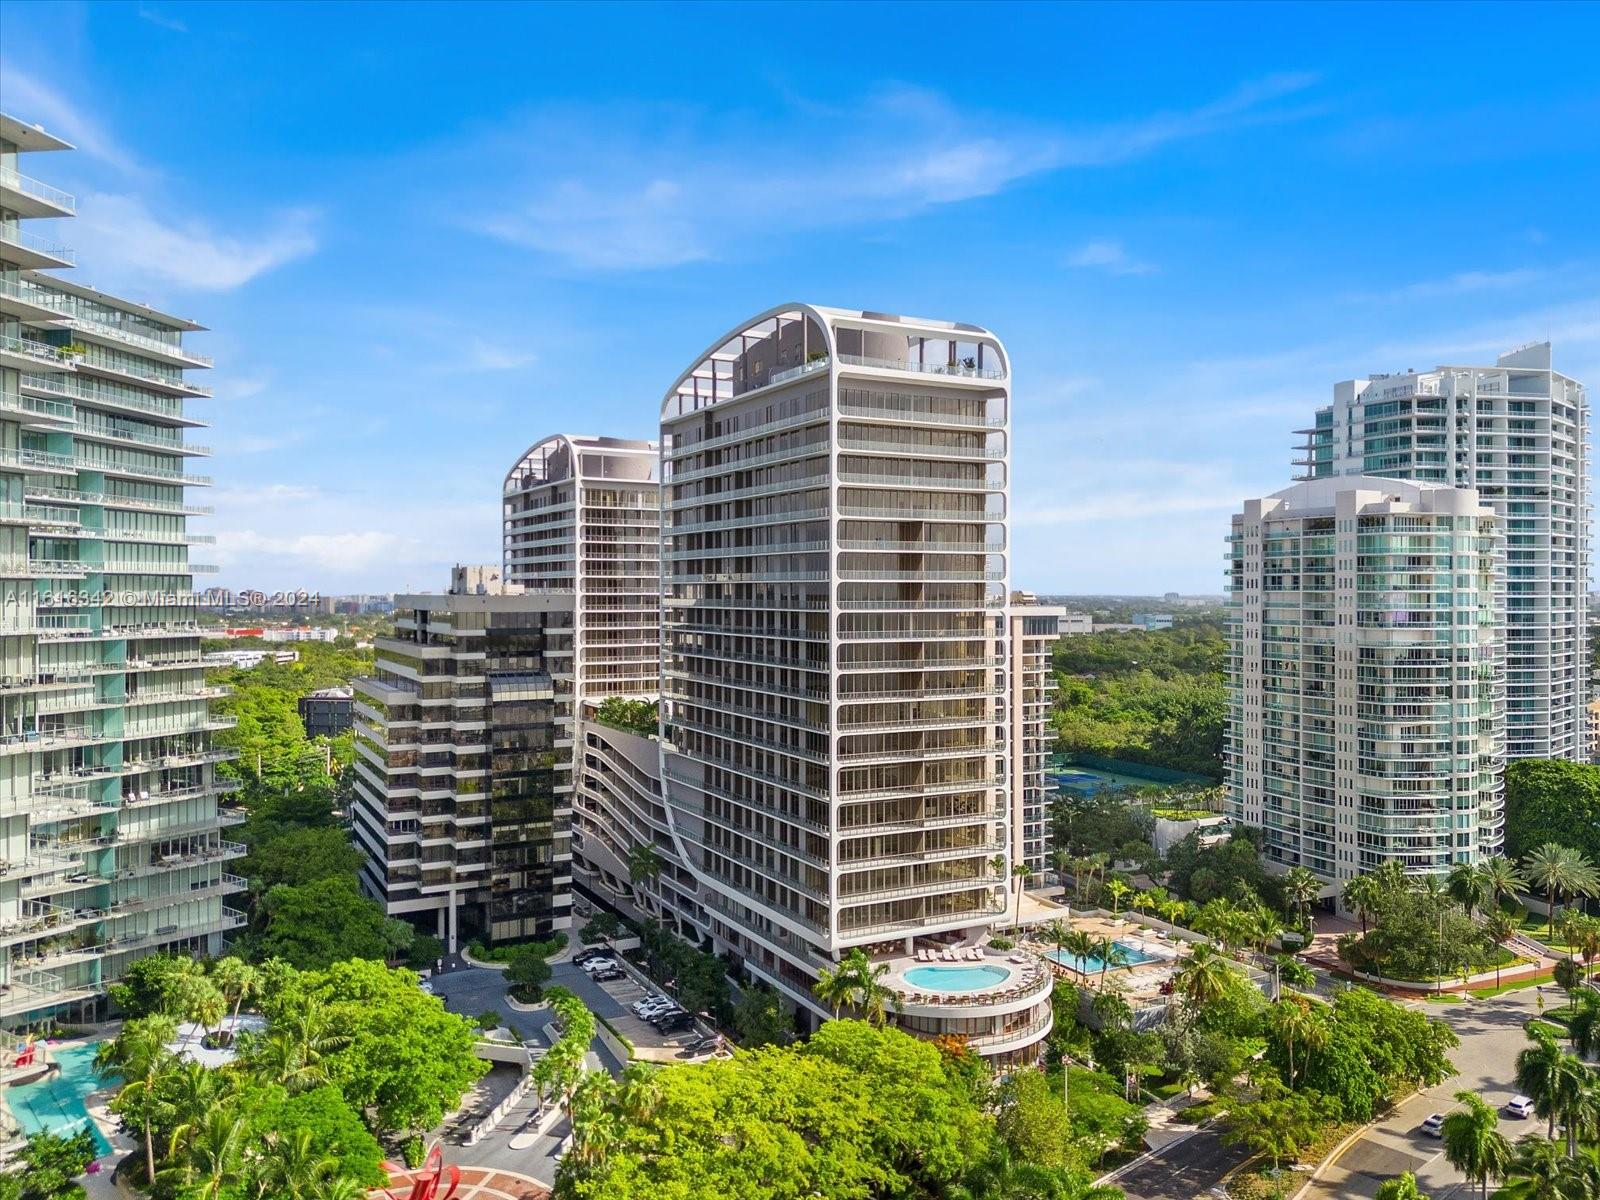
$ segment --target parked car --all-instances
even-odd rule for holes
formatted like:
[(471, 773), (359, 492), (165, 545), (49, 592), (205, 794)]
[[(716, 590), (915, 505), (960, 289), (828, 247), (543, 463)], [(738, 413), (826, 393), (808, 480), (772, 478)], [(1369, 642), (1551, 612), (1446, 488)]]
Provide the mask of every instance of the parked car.
[(659, 995), (653, 995), (635, 1002), (629, 1007), (638, 1015), (643, 1017), (650, 1012), (676, 1006), (674, 1001)]
[(1442, 1127), (1445, 1120), (1445, 1115), (1441, 1113), (1434, 1113), (1427, 1117), (1420, 1126), (1420, 1132), (1426, 1136), (1437, 1138), (1442, 1138)]
[(596, 971), (610, 969), (620, 969), (620, 964), (613, 958), (590, 959), (580, 964), (580, 968), (586, 972), (592, 974)]
[(589, 961), (597, 959), (614, 957), (614, 951), (600, 947), (589, 947), (573, 955), (571, 961), (580, 966)]
[(1518, 1118), (1528, 1118), (1534, 1114), (1534, 1101), (1526, 1095), (1516, 1095), (1505, 1104), (1504, 1109), (1508, 1115)]
[(619, 968), (613, 967), (593, 972), (591, 976), (595, 981), (603, 982), (616, 981), (626, 979), (626, 973)]
[(659, 1032), (664, 1034), (676, 1032), (693, 1027), (695, 1020), (693, 1015), (684, 1010), (680, 1009), (655, 1018), (651, 1022)]

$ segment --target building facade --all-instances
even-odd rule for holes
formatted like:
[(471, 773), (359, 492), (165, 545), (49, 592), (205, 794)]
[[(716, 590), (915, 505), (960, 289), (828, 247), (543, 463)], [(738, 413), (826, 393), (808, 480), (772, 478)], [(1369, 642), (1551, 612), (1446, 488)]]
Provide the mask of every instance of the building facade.
[(1587, 601), (1590, 524), (1588, 489), (1588, 404), (1583, 384), (1552, 369), (1551, 345), (1540, 342), (1500, 356), (1493, 366), (1440, 366), (1431, 371), (1381, 375), (1335, 384), (1333, 404), (1319, 410), (1299, 461), (1311, 479), (1360, 475), (1394, 477), (1475, 489), (1500, 518), (1506, 553), (1506, 745), (1508, 757), (1586, 759), (1586, 710), (1588, 687)]
[[(675, 916), (815, 1020), (827, 1012), (810, 993), (818, 974), (855, 946), (886, 960), (932, 942), (975, 942), (1008, 911), (1013, 865), (1027, 855), (1027, 830), (1017, 837), (1010, 759), (1014, 701), (1008, 592), (1009, 364), (997, 338), (976, 326), (799, 305), (765, 312), (714, 343), (671, 386), (662, 407), (662, 706), (657, 844), (667, 864), (656, 890)], [(924, 1036), (958, 1033), (988, 1056), (1028, 1056), (1049, 1030), (1048, 976), (1021, 987), (968, 998), (905, 991), (901, 1025)]]
[[(638, 849), (664, 836), (654, 726), (626, 728), (607, 723), (602, 705), (612, 697), (654, 704), (660, 693), (660, 459), (656, 442), (564, 433), (541, 439), (516, 460), (503, 484), (505, 577), (514, 585), (572, 591), (575, 611), (573, 684), (574, 794), (571, 846), (575, 881), (637, 917), (660, 912), (638, 875)], [(661, 870), (673, 870), (665, 860), (652, 860)]]
[(311, 692), (297, 700), (298, 713), (308, 737), (333, 737), (350, 730), (353, 724), (353, 689), (349, 687), (330, 687)]
[(491, 942), (547, 937), (570, 926), (570, 860), (573, 602), (571, 591), (507, 594), (427, 594), (396, 597), (394, 633), (375, 642), (375, 676), (356, 681), (356, 793), (351, 807), (355, 842), (367, 855), (362, 885), (393, 916), (407, 919), (440, 937), (452, 952), (475, 936)]
[(1047, 776), (1048, 760), (1057, 736), (1050, 718), (1057, 692), (1052, 650), (1060, 637), (1059, 626), (1068, 615), (1064, 608), (1039, 605), (1031, 593), (1014, 591), (1008, 613), (1012, 662), (1008, 675), (1013, 692), (1008, 709), (1012, 717), (1010, 768), (1014, 819), (1011, 823), (1012, 858), (1026, 866), (1034, 877), (1042, 878), (1048, 865), (1050, 804), (1057, 792)]
[(1472, 490), (1383, 478), (1330, 476), (1245, 503), (1230, 536), (1229, 715), (1226, 739), (1227, 813), (1234, 820), (1263, 829), (1265, 860), (1280, 870), (1303, 865), (1327, 883), (1326, 895), (1337, 895), (1344, 881), (1395, 860), (1411, 875), (1434, 874), (1499, 853), (1502, 845), (1505, 688), (1502, 540), (1495, 512)]
[(244, 815), (218, 807), (229, 786), (214, 770), (232, 755), (214, 746), (212, 736), (232, 722), (209, 711), (220, 690), (206, 684), (193, 575), (211, 569), (189, 561), (190, 546), (213, 540), (190, 532), (187, 489), (211, 482), (186, 470), (186, 459), (207, 453), (184, 435), (198, 424), (184, 402), (210, 394), (184, 374), (211, 364), (183, 343), (200, 325), (75, 284), (56, 273), (74, 262), (71, 251), (29, 228), (35, 218), (71, 217), (74, 198), (28, 175), (35, 152), (70, 150), (65, 143), (8, 115), (0, 115), (0, 658), (0, 1022), (10, 1027), (51, 1015), (71, 1019), (99, 1012), (107, 989), (133, 959), (158, 951), (216, 955), (246, 918), (226, 902), (246, 884), (225, 868), (245, 850), (224, 836)]

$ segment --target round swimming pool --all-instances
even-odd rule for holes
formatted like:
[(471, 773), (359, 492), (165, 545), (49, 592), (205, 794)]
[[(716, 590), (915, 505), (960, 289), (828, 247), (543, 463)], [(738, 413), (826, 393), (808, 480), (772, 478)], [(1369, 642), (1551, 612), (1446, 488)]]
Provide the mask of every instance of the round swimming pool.
[(906, 971), (904, 978), (908, 985), (930, 991), (943, 991), (954, 992), (983, 990), (994, 987), (1008, 979), (1012, 973), (1009, 968), (995, 965), (977, 965), (952, 964), (917, 966)]

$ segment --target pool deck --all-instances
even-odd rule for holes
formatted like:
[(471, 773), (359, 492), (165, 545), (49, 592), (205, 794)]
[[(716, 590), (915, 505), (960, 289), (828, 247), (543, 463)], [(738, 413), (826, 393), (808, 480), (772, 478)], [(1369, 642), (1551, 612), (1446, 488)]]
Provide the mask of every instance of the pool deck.
[[(1170, 981), (1186, 947), (1182, 941), (1161, 937), (1157, 931), (1146, 927), (1142, 932), (1138, 920), (1127, 917), (1111, 918), (1095, 917), (1072, 917), (1070, 924), (1073, 930), (1087, 932), (1095, 941), (1105, 938), (1136, 949), (1155, 960), (1145, 963), (1109, 966), (1103, 973), (1099, 971), (1082, 972), (1070, 965), (1047, 958), (1043, 959), (1058, 976), (1095, 987), (1113, 986), (1137, 999), (1159, 996), (1162, 985)], [(1042, 929), (1031, 930), (1030, 949), (1042, 955), (1057, 948)]]
[[(116, 1086), (106, 1086), (86, 1093), (83, 1098), (84, 1107), (103, 1138), (112, 1147), (111, 1152), (94, 1160), (101, 1166), (99, 1171), (80, 1180), (92, 1200), (120, 1196), (111, 1179), (113, 1165), (136, 1148), (135, 1143), (122, 1134), (118, 1120), (107, 1107), (117, 1090)], [(46, 1043), (47, 1059), (53, 1062), (61, 1051), (84, 1045), (93, 1046), (115, 1034), (115, 1027), (101, 1029), (90, 1036)], [(3, 1093), (11, 1090), (9, 1085), (0, 1091), (0, 1105), (8, 1108), (8, 1121), (15, 1122), (15, 1117), (10, 1112)], [(4, 1157), (10, 1146), (0, 1145), (0, 1158)]]
[[(958, 949), (920, 950), (940, 956), (930, 960), (900, 955), (886, 960), (891, 969), (884, 982), (911, 1004), (964, 1006), (1024, 996), (1037, 990), (1046, 969), (1035, 955), (1018, 951), (1001, 951), (990, 948), (977, 949), (975, 958), (973, 948), (963, 947)], [(908, 974), (928, 967), (958, 969), (1000, 968), (1006, 973), (989, 985), (963, 987), (949, 990), (931, 988), (925, 983), (919, 984), (907, 978)], [(950, 959), (942, 957), (943, 952), (952, 954)]]

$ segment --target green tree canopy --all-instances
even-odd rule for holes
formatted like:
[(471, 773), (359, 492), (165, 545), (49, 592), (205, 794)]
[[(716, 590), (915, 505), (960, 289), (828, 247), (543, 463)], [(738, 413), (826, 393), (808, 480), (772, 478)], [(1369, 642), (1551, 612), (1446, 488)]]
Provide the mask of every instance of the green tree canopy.
[(1593, 862), (1600, 862), (1600, 766), (1563, 760), (1525, 759), (1508, 763), (1505, 771), (1506, 827), (1506, 854), (1517, 861), (1550, 842), (1577, 849)]
[(317, 879), (302, 886), (279, 885), (266, 893), (260, 905), (265, 918), (262, 932), (253, 940), (256, 958), (279, 958), (300, 970), (321, 968), (350, 959), (384, 960), (409, 948), (409, 925), (402, 930), (386, 918), (381, 905), (362, 894), (353, 876)]

